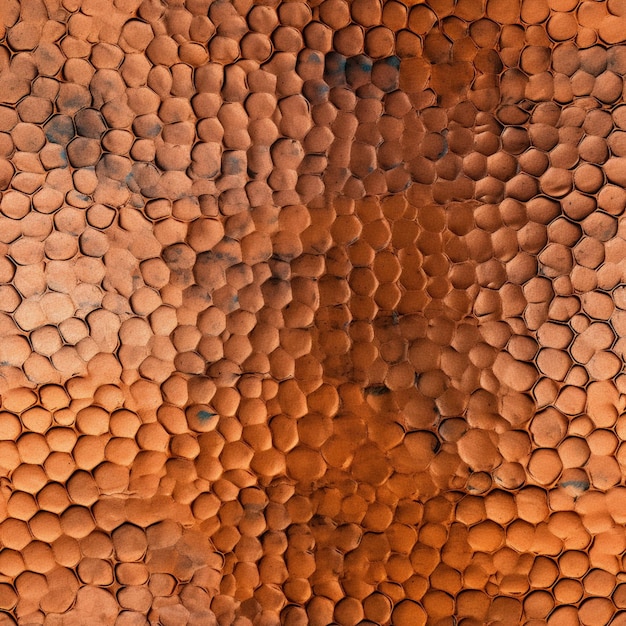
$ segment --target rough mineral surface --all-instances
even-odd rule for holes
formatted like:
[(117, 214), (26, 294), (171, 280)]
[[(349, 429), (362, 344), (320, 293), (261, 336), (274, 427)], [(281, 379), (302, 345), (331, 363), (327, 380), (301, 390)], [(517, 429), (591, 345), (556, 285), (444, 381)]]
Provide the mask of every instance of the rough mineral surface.
[(616, 0), (0, 0), (0, 626), (389, 626), (626, 625), (626, 289), (626, 1)]

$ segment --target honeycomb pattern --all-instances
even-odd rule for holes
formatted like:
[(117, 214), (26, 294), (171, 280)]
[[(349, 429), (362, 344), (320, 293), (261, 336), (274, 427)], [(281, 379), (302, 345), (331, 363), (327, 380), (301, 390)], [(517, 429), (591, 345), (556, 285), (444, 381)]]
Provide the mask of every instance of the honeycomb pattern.
[(311, 0), (2, 0), (0, 15), (0, 624), (63, 626), (278, 626), (625, 625), (626, 621), (626, 375), (626, 279), (624, 275), (626, 187), (626, 4), (621, 0)]

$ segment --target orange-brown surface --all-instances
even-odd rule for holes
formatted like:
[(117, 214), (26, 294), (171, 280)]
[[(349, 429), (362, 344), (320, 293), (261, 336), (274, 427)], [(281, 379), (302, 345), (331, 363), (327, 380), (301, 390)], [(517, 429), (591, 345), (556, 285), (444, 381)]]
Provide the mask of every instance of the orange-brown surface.
[(184, 626), (477, 626), (626, 625), (626, 376), (623, 372), (626, 326), (626, 2), (622, 0), (264, 0), (0, 0), (0, 626)]

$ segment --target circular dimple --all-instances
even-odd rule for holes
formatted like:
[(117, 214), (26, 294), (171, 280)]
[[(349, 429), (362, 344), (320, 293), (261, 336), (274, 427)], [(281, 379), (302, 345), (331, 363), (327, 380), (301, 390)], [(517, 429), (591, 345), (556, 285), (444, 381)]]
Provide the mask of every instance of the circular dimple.
[[(578, 147), (580, 158), (588, 162), (596, 164), (601, 164), (605, 162), (608, 157), (608, 148), (606, 140), (602, 137), (588, 136), (583, 138)], [(610, 141), (615, 133), (611, 133), (609, 140)]]
[(612, 155), (621, 157), (626, 156), (626, 133), (622, 131), (613, 131), (609, 136), (607, 140), (608, 141), (608, 145), (611, 151)]
[(266, 34), (253, 32), (245, 34), (240, 43), (242, 56), (260, 62), (266, 61), (272, 55), (272, 43), (269, 37)]
[(77, 133), (82, 137), (94, 139), (99, 139), (106, 130), (106, 124), (100, 112), (92, 108), (86, 108), (79, 111), (75, 117), (75, 122)]
[(51, 214), (62, 206), (64, 199), (63, 193), (55, 189), (45, 187), (34, 194), (33, 199), (33, 207), (41, 213), (47, 214)]
[(203, 66), (208, 60), (208, 54), (205, 46), (195, 42), (185, 42), (179, 46), (178, 54), (181, 61), (194, 68)]
[(572, 13), (559, 12), (557, 13), (553, 13), (547, 24), (547, 33), (556, 42), (566, 41), (575, 37), (578, 30), (578, 24), (575, 17)]
[(132, 145), (134, 140), (133, 134), (126, 130), (118, 130), (114, 129), (107, 132), (102, 139), (102, 144), (105, 149), (116, 154), (123, 155), (127, 153)]
[(98, 162), (101, 154), (101, 149), (99, 141), (95, 139), (86, 137), (77, 137), (67, 146), (67, 157), (72, 165), (77, 168), (93, 166)]
[(572, 175), (570, 171), (563, 169), (551, 167), (541, 176), (540, 181), (542, 191), (552, 197), (563, 197), (572, 189)]
[(132, 19), (125, 23), (121, 32), (120, 43), (125, 52), (142, 52), (147, 48), (153, 37), (153, 33), (148, 23), (136, 19)]
[(39, 303), (42, 310), (50, 323), (54, 324), (59, 323), (71, 317), (74, 312), (74, 305), (69, 295), (60, 293), (48, 292), (41, 299)]
[(579, 610), (578, 617), (584, 626), (591, 626), (597, 623), (609, 623), (615, 612), (615, 608), (611, 600), (607, 598), (593, 597), (584, 601), (581, 605)]
[(595, 77), (591, 74), (581, 69), (574, 74), (571, 79), (571, 85), (572, 93), (576, 96), (582, 96), (589, 95), (595, 87)]
[(574, 184), (577, 189), (585, 193), (593, 194), (600, 190), (604, 183), (604, 174), (601, 168), (590, 163), (586, 163), (577, 167), (574, 173)]
[(376, 59), (386, 57), (393, 54), (395, 41), (393, 32), (390, 29), (383, 26), (378, 26), (368, 31), (365, 36), (365, 52), (371, 57)]
[(545, 71), (549, 68), (550, 60), (550, 49), (546, 47), (536, 46), (528, 46), (522, 51), (520, 61), (521, 67), (527, 74), (532, 75), (538, 74)]
[(209, 54), (210, 58), (223, 63), (231, 63), (237, 59), (240, 52), (239, 47), (236, 41), (227, 37), (218, 35), (218, 36), (213, 37), (209, 43)]
[(591, 135), (594, 135), (600, 137), (607, 137), (613, 128), (613, 121), (611, 115), (607, 111), (597, 110), (592, 110), (587, 113), (583, 126), (584, 131)]
[(19, 102), (17, 106), (17, 111), (22, 122), (37, 124), (45, 122), (52, 113), (53, 109), (52, 103), (49, 98), (32, 96), (28, 96)]
[(62, 341), (58, 331), (55, 326), (45, 326), (35, 330), (31, 335), (31, 342), (35, 351), (39, 354), (50, 357), (62, 347)]
[(611, 215), (620, 215), (626, 207), (626, 191), (620, 187), (613, 185), (605, 185), (598, 194), (598, 207), (604, 210)]
[(21, 151), (34, 153), (39, 151), (45, 144), (46, 138), (41, 128), (35, 124), (20, 122), (11, 131), (11, 137), (16, 148)]
[(174, 39), (166, 35), (158, 35), (151, 40), (146, 49), (146, 54), (150, 61), (155, 65), (172, 66), (178, 61), (178, 47)]
[(562, 381), (564, 380), (572, 364), (572, 360), (566, 351), (547, 348), (540, 351), (537, 358), (537, 365), (540, 371), (547, 376), (555, 380)]
[(584, 233), (600, 241), (605, 242), (609, 241), (617, 234), (618, 224), (617, 220), (613, 217), (605, 213), (598, 212), (590, 214), (582, 223)]
[(18, 191), (10, 190), (2, 194), (2, 197), (0, 201), (0, 210), (3, 215), (15, 220), (19, 220), (25, 217), (30, 210), (31, 202), (29, 196)]
[(613, 109), (612, 116), (613, 120), (615, 124), (618, 128), (626, 130), (626, 105), (622, 105)]
[(558, 452), (563, 464), (564, 468), (568, 469), (573, 468), (578, 468), (584, 466), (588, 459), (591, 453), (588, 445), (584, 438), (576, 437), (569, 437), (559, 444)]
[(550, 485), (557, 479), (562, 470), (562, 465), (558, 453), (554, 450), (545, 448), (534, 451), (529, 462), (528, 467), (529, 472), (534, 479), (541, 485)]
[[(550, 162), (546, 154), (540, 150), (533, 148), (531, 148), (519, 156), (518, 161), (520, 167), (523, 171), (532, 176), (541, 176), (546, 170)], [(557, 164), (553, 163), (556, 168), (560, 166)]]
[(51, 451), (44, 436), (38, 433), (25, 433), (17, 440), (17, 448), (23, 463), (36, 464), (43, 464)]
[(78, 244), (76, 238), (67, 233), (58, 232), (54, 232), (45, 239), (44, 250), (46, 257), (52, 260), (67, 260), (73, 257), (78, 252)]
[(79, 239), (80, 249), (82, 253), (90, 257), (96, 257), (96, 258), (104, 256), (109, 248), (109, 240), (105, 234), (97, 230), (87, 228), (81, 235)]
[(279, 22), (275, 9), (270, 6), (259, 5), (252, 7), (247, 16), (247, 21), (249, 26), (252, 30), (260, 33), (269, 34), (278, 26)]
[(87, 212), (87, 222), (95, 228), (104, 229), (111, 225), (117, 213), (111, 208), (101, 204), (95, 204), (90, 206)]
[(602, 352), (594, 355), (586, 366), (586, 368), (592, 378), (596, 380), (608, 380), (617, 375), (622, 368), (622, 362), (615, 354), (608, 352)]
[(576, 603), (581, 599), (583, 592), (582, 584), (578, 580), (570, 579), (563, 579), (556, 584), (553, 592), (556, 600), (561, 603), (566, 604)]
[(600, 75), (607, 68), (607, 52), (605, 48), (601, 46), (592, 46), (588, 48), (580, 51), (581, 68), (594, 76)]
[(597, 77), (591, 95), (598, 99), (601, 103), (608, 104), (615, 102), (620, 98), (623, 88), (623, 82), (621, 77), (611, 71), (605, 71)]
[(319, 6), (320, 17), (324, 23), (334, 30), (337, 30), (346, 26), (351, 22), (350, 9), (348, 3), (343, 0), (326, 0)]

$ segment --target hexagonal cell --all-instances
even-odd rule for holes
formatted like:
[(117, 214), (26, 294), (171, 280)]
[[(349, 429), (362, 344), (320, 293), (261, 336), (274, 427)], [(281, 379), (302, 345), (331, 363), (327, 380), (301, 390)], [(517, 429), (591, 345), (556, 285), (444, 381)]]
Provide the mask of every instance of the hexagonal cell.
[(573, 254), (576, 262), (585, 267), (591, 269), (596, 269), (604, 262), (605, 256), (605, 250), (603, 244), (599, 240), (589, 237), (583, 237), (576, 245), (573, 249)]
[(52, 113), (53, 108), (51, 98), (40, 97), (34, 96), (28, 96), (20, 101), (17, 106), (17, 112), (23, 122), (29, 122), (35, 124), (41, 124), (47, 120)]
[(569, 370), (573, 363), (571, 358), (567, 351), (550, 348), (545, 348), (540, 351), (537, 357), (537, 367), (543, 374), (555, 380), (560, 381), (564, 380)]
[[(566, 169), (554, 167), (550, 167), (540, 178), (541, 189), (547, 196), (560, 198), (566, 196), (572, 189), (573, 183), (575, 182), (570, 171)], [(583, 175), (582, 180), (587, 180)]]
[(516, 359), (524, 361), (532, 361), (537, 353), (538, 347), (536, 340), (534, 338), (517, 335), (515, 335), (510, 338), (506, 348), (509, 353)]
[(589, 236), (604, 242), (610, 240), (616, 235), (618, 227), (618, 222), (616, 218), (611, 215), (599, 211), (593, 213), (583, 220), (582, 225), (583, 231)]
[(77, 137), (68, 144), (67, 151), (67, 155), (70, 162), (76, 168), (94, 166), (99, 161), (101, 154), (101, 147), (100, 143), (97, 139), (82, 137)]
[(99, 139), (107, 129), (107, 127), (102, 115), (98, 110), (90, 108), (86, 108), (79, 111), (74, 117), (77, 133), (82, 137), (94, 139)]
[(598, 283), (598, 276), (596, 271), (587, 267), (584, 267), (580, 265), (575, 265), (570, 275), (571, 288), (577, 293), (583, 293), (596, 290)]
[(549, 322), (538, 329), (537, 338), (541, 346), (550, 348), (563, 349), (567, 348), (571, 342), (573, 337), (573, 332), (567, 325)]
[(50, 357), (61, 348), (63, 344), (57, 328), (53, 326), (46, 326), (36, 329), (31, 335), (31, 340), (34, 350), (38, 353)]
[(32, 123), (20, 122), (11, 130), (11, 137), (17, 150), (28, 152), (38, 152), (44, 146), (46, 138), (44, 133), (38, 125)]
[(42, 325), (46, 322), (46, 317), (39, 303), (31, 300), (25, 300), (19, 305), (15, 311), (14, 316), (16, 322), (23, 330), (30, 331)]
[(598, 291), (595, 291), (590, 293), (586, 293), (581, 296), (581, 300), (583, 309), (591, 318), (602, 320), (609, 320), (614, 310), (615, 306), (613, 301), (609, 295)]
[(12, 285), (0, 285), (0, 310), (12, 314), (22, 301), (20, 295)]
[(601, 167), (588, 163), (584, 163), (575, 168), (573, 178), (576, 189), (584, 193), (591, 194), (597, 193), (605, 183), (605, 176)]
[(586, 369), (588, 372), (591, 379), (602, 381), (612, 379), (619, 373), (623, 366), (621, 359), (615, 354), (611, 352), (604, 352), (602, 353), (596, 353), (586, 365)]
[(574, 246), (580, 239), (583, 235), (581, 226), (563, 217), (559, 217), (551, 222), (548, 226), (548, 239), (552, 242), (568, 246)]
[(562, 465), (557, 452), (551, 449), (541, 449), (534, 451), (529, 462), (528, 469), (530, 474), (539, 484), (547, 486), (553, 483), (558, 477), (562, 470)]
[(553, 447), (558, 445), (567, 432), (567, 420), (561, 412), (551, 407), (536, 415), (531, 422), (529, 430), (532, 435), (536, 445), (546, 447)]
[(553, 278), (571, 272), (573, 262), (572, 255), (570, 248), (565, 245), (558, 243), (551, 243), (540, 253), (538, 258), (546, 275)]

